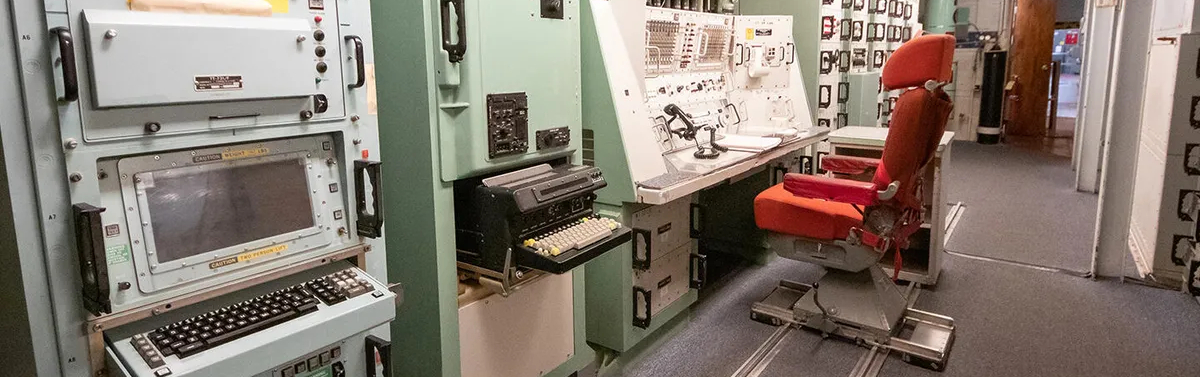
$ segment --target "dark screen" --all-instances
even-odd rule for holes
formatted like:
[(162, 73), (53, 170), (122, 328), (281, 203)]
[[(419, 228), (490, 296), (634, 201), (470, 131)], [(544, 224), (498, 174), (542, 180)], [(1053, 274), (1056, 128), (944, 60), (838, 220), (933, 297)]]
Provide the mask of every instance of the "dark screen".
[(155, 172), (152, 186), (145, 187), (154, 239), (159, 262), (172, 261), (315, 226), (303, 159), (289, 159), (213, 170), (190, 172), (171, 171)]

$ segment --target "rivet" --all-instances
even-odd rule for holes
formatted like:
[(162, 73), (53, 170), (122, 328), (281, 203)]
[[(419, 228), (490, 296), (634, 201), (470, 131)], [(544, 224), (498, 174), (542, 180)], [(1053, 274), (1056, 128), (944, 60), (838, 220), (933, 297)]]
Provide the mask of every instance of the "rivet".
[(118, 32), (114, 29), (109, 29), (105, 32), (104, 37), (107, 39), (112, 39), (116, 37)]

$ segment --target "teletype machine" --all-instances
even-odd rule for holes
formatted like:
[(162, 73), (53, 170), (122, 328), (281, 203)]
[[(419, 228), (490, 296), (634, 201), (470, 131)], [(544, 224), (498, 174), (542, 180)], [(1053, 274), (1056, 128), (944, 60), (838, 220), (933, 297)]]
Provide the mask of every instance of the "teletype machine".
[(595, 210), (596, 197), (610, 184), (601, 168), (585, 165), (581, 92), (580, 29), (582, 5), (576, 0), (489, 1), (427, 0), (372, 3), (377, 35), (388, 36), (374, 47), (388, 62), (379, 72), (381, 110), (384, 169), (405, 166), (404, 179), (391, 186), (399, 195), (389, 195), (386, 211), (406, 210), (413, 215), (389, 220), (388, 240), (423, 246), (419, 249), (390, 250), (393, 271), (421, 278), (404, 283), (409, 294), (426, 299), (410, 303), (413, 310), (399, 314), (394, 334), (408, 340), (395, 352), (427, 362), (406, 364), (398, 373), (407, 376), (568, 376), (593, 361), (584, 333), (584, 264), (629, 241), (632, 232), (624, 222)]

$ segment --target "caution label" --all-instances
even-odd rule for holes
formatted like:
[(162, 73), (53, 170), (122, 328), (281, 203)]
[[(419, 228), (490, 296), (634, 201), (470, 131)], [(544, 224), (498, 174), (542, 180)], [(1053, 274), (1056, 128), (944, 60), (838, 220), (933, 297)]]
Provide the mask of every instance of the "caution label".
[(215, 269), (253, 260), (261, 257), (286, 251), (288, 248), (288, 244), (280, 244), (237, 255), (212, 262), (208, 265), (210, 269)]
[(270, 153), (269, 149), (264, 147), (258, 148), (228, 151), (222, 153), (222, 160), (231, 160), (262, 156)]

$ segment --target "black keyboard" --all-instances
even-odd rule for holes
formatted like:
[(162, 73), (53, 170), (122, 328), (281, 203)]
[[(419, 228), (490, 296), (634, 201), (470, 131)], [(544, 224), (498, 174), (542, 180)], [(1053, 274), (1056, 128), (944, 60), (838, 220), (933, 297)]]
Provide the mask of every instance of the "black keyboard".
[(318, 310), (318, 302), (332, 305), (374, 290), (373, 286), (364, 278), (358, 276), (354, 270), (348, 269), (251, 299), (161, 327), (148, 333), (135, 335), (132, 340), (134, 346), (152, 369), (165, 364), (164, 357), (175, 355), (182, 359)]

